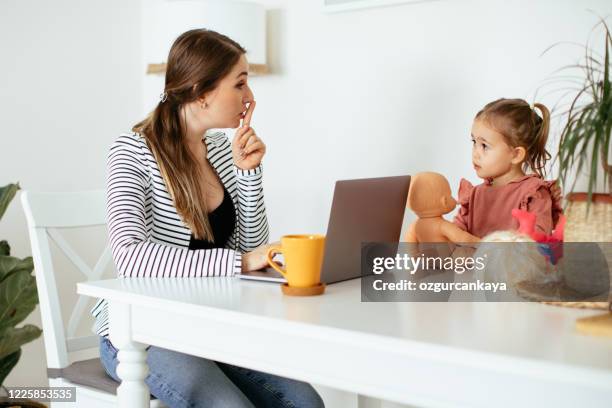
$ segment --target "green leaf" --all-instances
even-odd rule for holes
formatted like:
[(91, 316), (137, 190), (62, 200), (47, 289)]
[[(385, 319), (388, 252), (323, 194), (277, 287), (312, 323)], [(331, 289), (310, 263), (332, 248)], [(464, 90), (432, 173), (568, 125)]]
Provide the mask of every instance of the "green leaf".
[(34, 309), (38, 303), (38, 299), (35, 278), (28, 271), (22, 270), (10, 274), (0, 285), (0, 334), (9, 327), (13, 327), (25, 319)]
[(9, 184), (5, 186), (0, 188), (0, 219), (1, 219), (17, 191), (20, 188), (18, 183), (16, 184)]
[(21, 353), (21, 348), (15, 352), (1, 359), (0, 360), (0, 385), (4, 384), (4, 381), (10, 372), (20, 359)]
[(603, 89), (603, 96), (604, 100), (607, 96), (609, 96), (610, 91), (609, 72), (609, 45), (607, 41), (606, 40), (605, 47), (605, 64), (604, 68)]
[(2, 240), (1, 242), (0, 240), (0, 256), (9, 256), (10, 254), (10, 247), (7, 241), (6, 240)]
[[(612, 36), (604, 19), (600, 18), (599, 23), (593, 28), (604, 27), (604, 40), (602, 53), (596, 52), (588, 42), (584, 48), (583, 60), (577, 64), (565, 66), (555, 72), (565, 71), (569, 69), (582, 71), (583, 79), (583, 84), (572, 100), (566, 112), (567, 118), (560, 135), (557, 155), (555, 159), (558, 163), (558, 178), (563, 188), (567, 186), (570, 174), (579, 174), (585, 168), (588, 172), (588, 187), (589, 205), (592, 200), (592, 195), (594, 188), (597, 184), (598, 170), (600, 166), (604, 168), (604, 183), (612, 174), (612, 168), (608, 166), (607, 159), (610, 153), (612, 126), (612, 83), (610, 79), (610, 54), (612, 47)], [(574, 75), (569, 77), (557, 76), (561, 79), (574, 81)], [(612, 188), (611, 182), (607, 189)], [(576, 177), (571, 191), (576, 183)], [(554, 108), (561, 104), (557, 103)]]
[(599, 158), (599, 144), (600, 138), (595, 136), (594, 140), (591, 160), (590, 173), (588, 187), (587, 216), (589, 212), (592, 199), (593, 188), (595, 185), (596, 177), (597, 173), (597, 169)]
[(7, 278), (12, 274), (17, 272), (24, 271), (28, 272), (30, 275), (34, 268), (32, 256), (22, 259), (17, 258), (12, 256), (0, 255), (0, 284)]
[(22, 345), (32, 341), (39, 337), (43, 331), (39, 328), (31, 324), (27, 324), (19, 328), (10, 327), (0, 334), (0, 359), (20, 349)]

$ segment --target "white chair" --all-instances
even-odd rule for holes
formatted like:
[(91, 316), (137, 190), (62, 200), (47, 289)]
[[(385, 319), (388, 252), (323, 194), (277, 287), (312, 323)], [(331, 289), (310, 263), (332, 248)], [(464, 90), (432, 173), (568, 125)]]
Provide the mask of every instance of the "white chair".
[[(27, 221), (33, 255), (47, 361), (47, 369), (50, 387), (76, 387), (76, 402), (71, 404), (65, 403), (57, 403), (52, 406), (95, 407), (111, 407), (117, 404), (116, 389), (119, 384), (107, 375), (98, 357), (70, 363), (69, 357), (73, 352), (91, 349), (99, 350), (99, 337), (94, 334), (87, 336), (75, 337), (76, 329), (87, 305), (87, 298), (80, 296), (72, 313), (66, 330), (62, 317), (56, 279), (62, 280), (61, 275), (56, 275), (53, 266), (50, 248), (50, 239), (54, 241), (67, 257), (85, 276), (87, 281), (98, 280), (112, 258), (108, 244), (92, 270), (62, 236), (59, 232), (62, 228), (86, 227), (106, 224), (105, 213), (105, 190), (96, 190), (70, 193), (41, 193), (26, 191), (22, 192), (21, 199)], [(165, 407), (158, 399), (152, 399), (151, 407)]]

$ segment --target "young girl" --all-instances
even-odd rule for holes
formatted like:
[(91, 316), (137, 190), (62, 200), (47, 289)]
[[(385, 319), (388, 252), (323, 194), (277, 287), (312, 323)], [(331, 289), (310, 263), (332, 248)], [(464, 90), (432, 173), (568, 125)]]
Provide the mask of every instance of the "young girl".
[[(486, 182), (474, 187), (468, 180), (461, 179), (458, 197), (461, 206), (453, 222), (464, 230), (478, 237), (483, 237), (491, 232), (503, 230), (517, 230), (518, 222), (511, 216), (512, 209), (522, 209), (536, 214), (536, 230), (550, 235), (562, 211), (559, 201), (560, 192), (553, 187), (554, 181), (543, 181), (545, 165), (550, 156), (545, 147), (549, 131), (550, 113), (544, 105), (536, 103), (533, 108), (523, 99), (500, 99), (486, 105), (476, 116), (473, 123), (471, 138), (473, 146), (472, 151), (472, 162), (477, 175)], [(541, 116), (536, 112), (536, 108), (540, 111)]]

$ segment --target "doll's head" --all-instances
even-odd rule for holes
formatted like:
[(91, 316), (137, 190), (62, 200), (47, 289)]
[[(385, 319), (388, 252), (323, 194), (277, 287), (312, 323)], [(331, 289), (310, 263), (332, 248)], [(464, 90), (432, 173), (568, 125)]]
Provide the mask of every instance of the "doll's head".
[(456, 200), (452, 197), (449, 183), (443, 175), (433, 172), (422, 172), (412, 176), (409, 189), (408, 198), (408, 207), (420, 218), (441, 216), (448, 213), (454, 209), (457, 204)]
[[(480, 179), (495, 178), (510, 171), (514, 166), (525, 171), (530, 170), (544, 178), (544, 165), (551, 157), (545, 147), (549, 131), (550, 113), (544, 105), (536, 103), (533, 108), (525, 101), (521, 99), (506, 99), (502, 98), (488, 104), (477, 114), (474, 120), (471, 137), (473, 145), (472, 154), (473, 165)], [(542, 115), (538, 115), (535, 108), (539, 109)]]

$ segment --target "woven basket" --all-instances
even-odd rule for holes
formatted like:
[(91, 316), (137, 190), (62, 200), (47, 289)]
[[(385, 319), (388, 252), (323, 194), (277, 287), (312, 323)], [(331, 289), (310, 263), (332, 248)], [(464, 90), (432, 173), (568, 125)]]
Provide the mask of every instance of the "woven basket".
[[(588, 195), (585, 193), (572, 193), (567, 196), (568, 204), (565, 214), (567, 220), (564, 232), (564, 242), (612, 242), (612, 195), (608, 194), (593, 194), (593, 199), (587, 213), (588, 202), (587, 201)], [(609, 302), (593, 301), (571, 302), (542, 301), (541, 303), (565, 307), (594, 309), (609, 310), (611, 303)], [(605, 255), (612, 270), (612, 263), (608, 253)], [(604, 252), (608, 252), (609, 248), (605, 245)], [(612, 272), (610, 279), (612, 283)]]
[(540, 303), (552, 305), (556, 306), (576, 308), (587, 309), (609, 310), (611, 304), (608, 302), (547, 302), (545, 301)]
[(612, 242), (612, 195), (608, 194), (593, 194), (593, 200), (587, 213), (587, 193), (572, 193), (567, 196), (568, 204), (565, 214), (567, 221), (564, 233), (564, 242)]
[(610, 310), (610, 301), (601, 301), (601, 297), (595, 302), (596, 297), (582, 301), (567, 301), (545, 300), (548, 299), (559, 299), (559, 296), (569, 298), (576, 297), (580, 298), (581, 294), (567, 286), (563, 281), (559, 282), (550, 282), (542, 284), (529, 281), (523, 281), (517, 283), (515, 288), (518, 295), (525, 299), (545, 304), (565, 307)]

